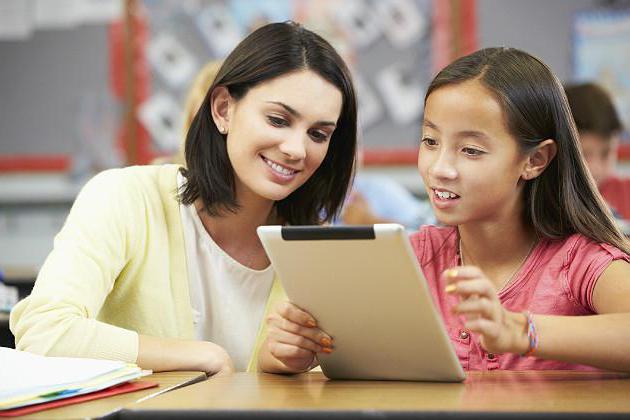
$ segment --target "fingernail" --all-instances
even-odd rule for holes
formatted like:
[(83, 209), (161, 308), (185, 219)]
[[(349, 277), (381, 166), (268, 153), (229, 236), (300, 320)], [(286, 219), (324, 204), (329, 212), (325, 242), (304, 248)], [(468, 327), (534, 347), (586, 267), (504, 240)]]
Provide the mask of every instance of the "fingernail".
[(322, 350), (322, 352), (329, 354), (333, 352), (333, 349), (328, 347), (323, 347)]
[(325, 347), (331, 347), (332, 343), (330, 339), (326, 337), (322, 337), (324, 338), (321, 338), (320, 343)]
[(315, 321), (311, 319), (312, 320), (308, 320), (306, 323), (307, 326), (312, 328), (317, 326), (316, 322)]
[(452, 293), (456, 291), (457, 287), (455, 284), (450, 284), (446, 286), (444, 290), (445, 290), (446, 293)]
[(447, 277), (451, 277), (452, 278), (457, 276), (458, 274), (458, 270), (456, 269), (449, 269), (448, 271), (447, 269), (446, 275)]

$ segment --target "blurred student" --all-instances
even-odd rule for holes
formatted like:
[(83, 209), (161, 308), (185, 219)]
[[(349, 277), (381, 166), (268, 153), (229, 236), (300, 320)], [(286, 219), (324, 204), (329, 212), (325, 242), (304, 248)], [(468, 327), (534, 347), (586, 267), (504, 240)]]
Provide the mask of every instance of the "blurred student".
[[(418, 166), (437, 218), (445, 227), (424, 226), (410, 238), (437, 307), (463, 368), (469, 370), (537, 370), (542, 369), (587, 370), (605, 369), (630, 372), (630, 244), (617, 227), (599, 193), (595, 189), (581, 155), (575, 129), (560, 81), (542, 61), (522, 51), (510, 48), (486, 48), (452, 62), (433, 79), (427, 91)], [(334, 338), (317, 327), (317, 320), (310, 314), (287, 302), (270, 315), (268, 336), (260, 354), (260, 366), (267, 372), (292, 373), (305, 371), (317, 364), (316, 353), (336, 351)]]
[(342, 205), (354, 170), (356, 140), (356, 97), (347, 67), (329, 43), (314, 33), (294, 23), (279, 23), (263, 26), (244, 39), (224, 61), (189, 127), (185, 148), (186, 169), (178, 165), (140, 166), (106, 171), (93, 178), (81, 191), (39, 274), (31, 295), (13, 308), (10, 324), (18, 349), (54, 356), (92, 357), (136, 362), (139, 366), (156, 371), (173, 370), (198, 370), (213, 374), (245, 370), (257, 348), (257, 338), (262, 319), (280, 290), (273, 281), (274, 272), (255, 231), (262, 224), (316, 224), (331, 219)]
[(621, 177), (616, 173), (618, 150), (620, 138), (623, 127), (611, 98), (603, 88), (593, 83), (584, 83), (565, 86), (565, 90), (570, 108), (578, 131), (582, 151), (589, 169), (602, 195), (611, 206), (617, 217), (630, 220), (630, 179)]
[(411, 231), (417, 230), (421, 225), (435, 223), (435, 219), (429, 202), (416, 197), (402, 185), (394, 180), (384, 175), (366, 175), (358, 174), (355, 178), (353, 185), (353, 190), (344, 204), (341, 216), (341, 220), (344, 224), (355, 225), (383, 223), (398, 223)]

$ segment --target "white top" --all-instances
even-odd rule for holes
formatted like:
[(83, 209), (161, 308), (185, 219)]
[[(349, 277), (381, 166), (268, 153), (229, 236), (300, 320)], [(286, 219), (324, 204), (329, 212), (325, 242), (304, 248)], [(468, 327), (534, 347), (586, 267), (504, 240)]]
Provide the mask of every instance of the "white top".
[[(253, 270), (237, 262), (219, 247), (205, 229), (193, 205), (180, 205), (180, 213), (183, 227), (193, 320), (197, 339), (212, 342), (223, 347), (231, 357), (237, 371), (245, 371), (252, 355), (268, 298), (270, 293), (274, 275), (271, 265), (263, 270)], [(178, 173), (178, 185), (183, 182), (182, 176)]]

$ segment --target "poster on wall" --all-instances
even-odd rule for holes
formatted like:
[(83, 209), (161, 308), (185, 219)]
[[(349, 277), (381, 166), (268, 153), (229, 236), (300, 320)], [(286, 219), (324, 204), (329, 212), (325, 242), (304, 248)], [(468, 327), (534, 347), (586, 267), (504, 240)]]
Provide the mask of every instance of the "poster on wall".
[(578, 13), (575, 18), (574, 25), (574, 79), (580, 82), (593, 81), (600, 84), (610, 92), (627, 131), (623, 137), (626, 142), (630, 141), (629, 131), (630, 125), (630, 65), (630, 11), (623, 12), (617, 11), (594, 11)]

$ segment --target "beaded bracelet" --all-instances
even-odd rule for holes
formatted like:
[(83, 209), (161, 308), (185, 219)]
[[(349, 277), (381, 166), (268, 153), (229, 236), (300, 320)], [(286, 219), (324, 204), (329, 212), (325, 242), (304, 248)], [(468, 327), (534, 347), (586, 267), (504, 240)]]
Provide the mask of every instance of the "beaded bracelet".
[(527, 319), (527, 336), (529, 343), (528, 348), (521, 356), (527, 357), (533, 355), (537, 351), (538, 345), (538, 334), (535, 327), (531, 313), (525, 310), (524, 314)]

